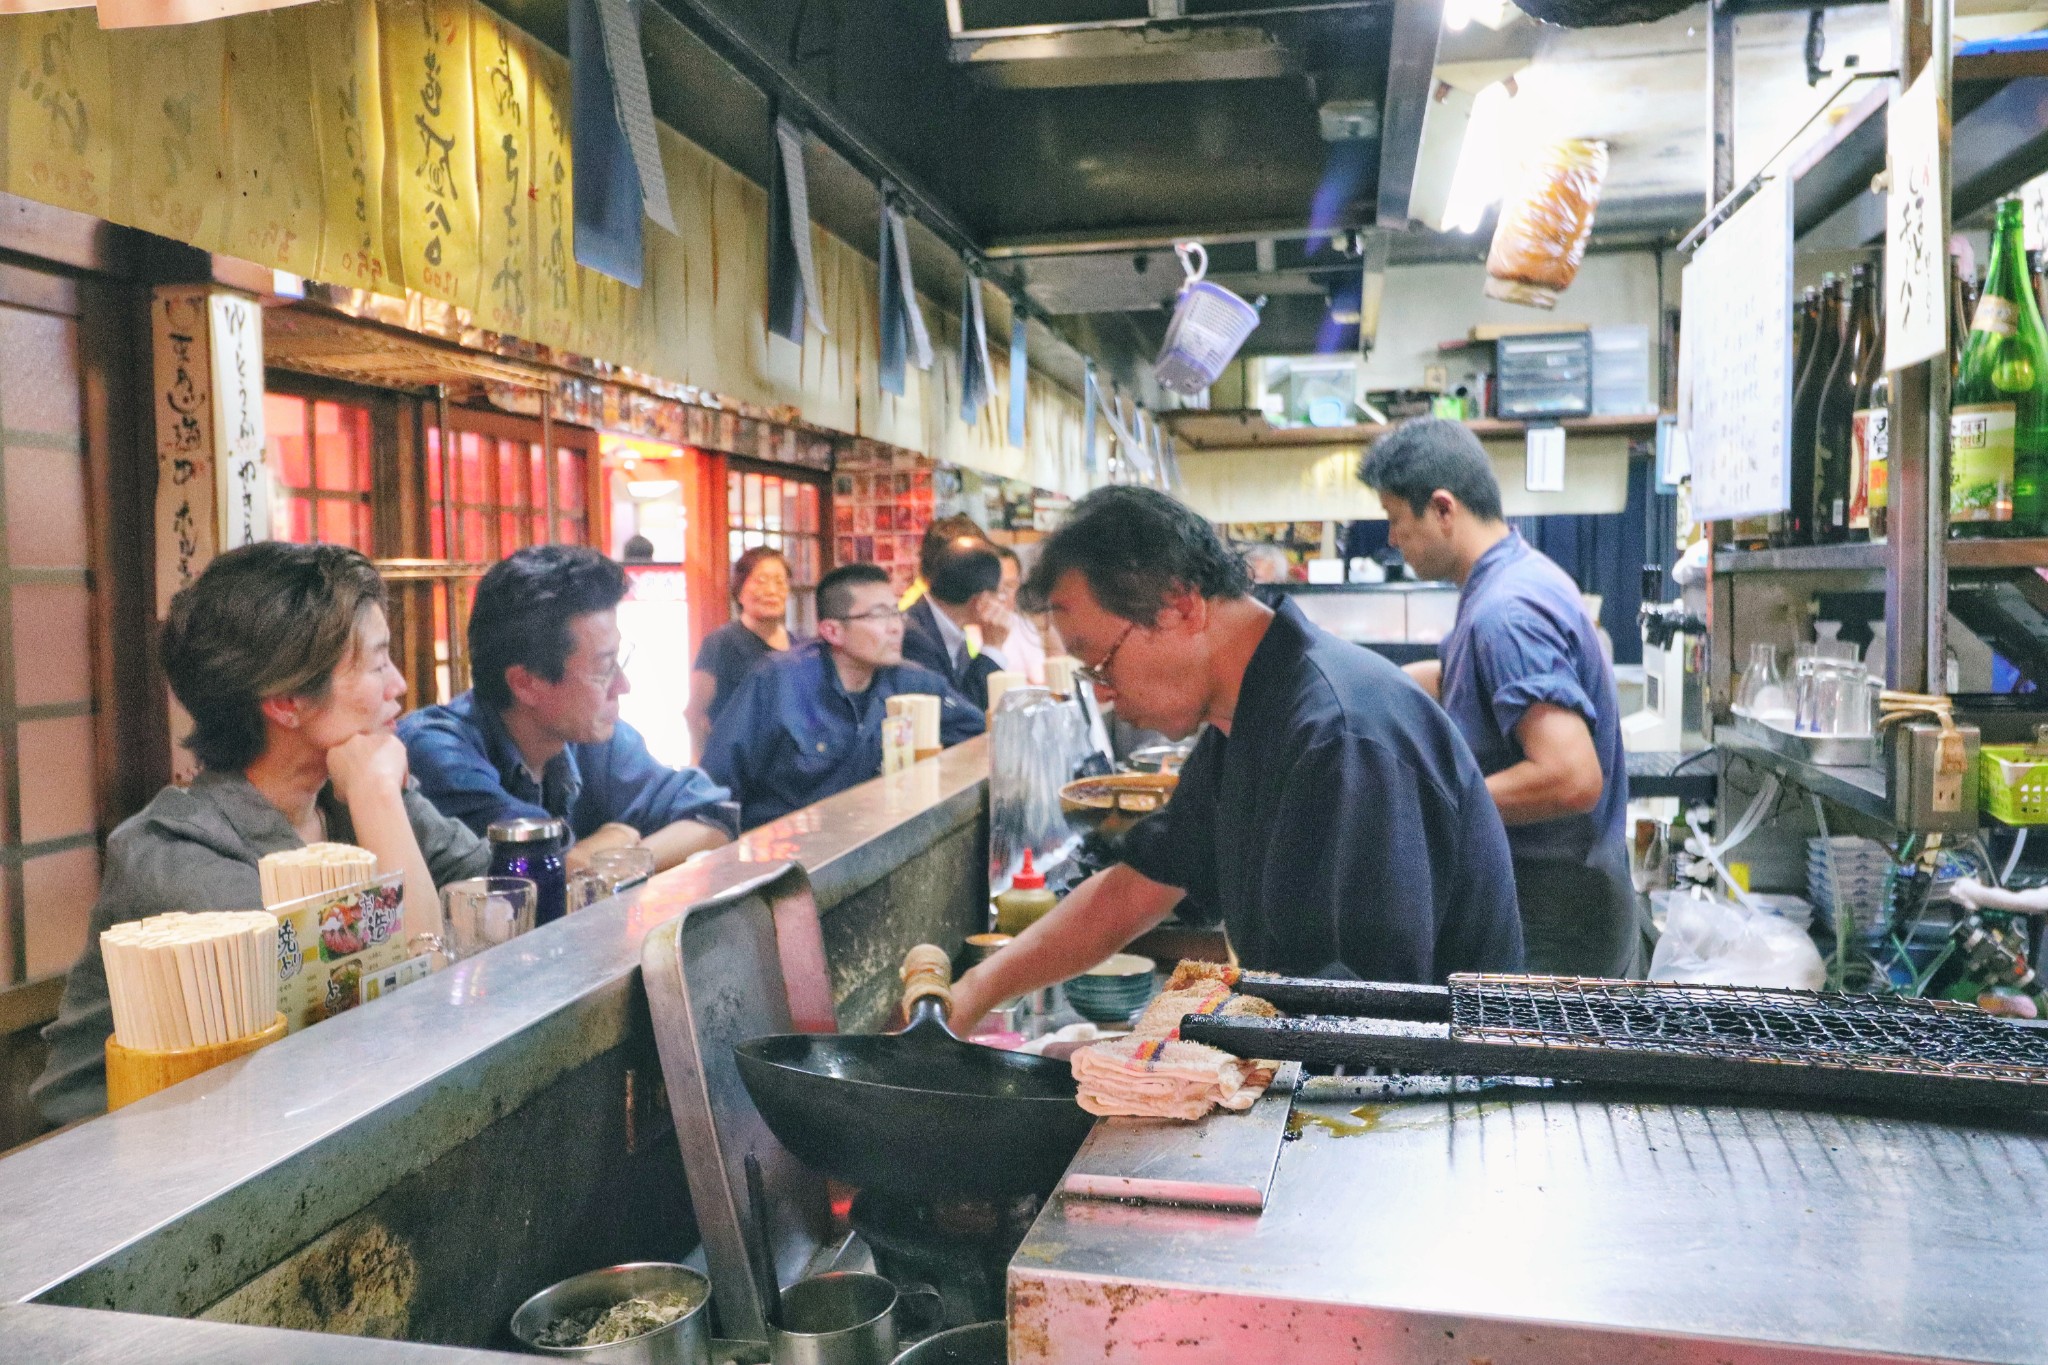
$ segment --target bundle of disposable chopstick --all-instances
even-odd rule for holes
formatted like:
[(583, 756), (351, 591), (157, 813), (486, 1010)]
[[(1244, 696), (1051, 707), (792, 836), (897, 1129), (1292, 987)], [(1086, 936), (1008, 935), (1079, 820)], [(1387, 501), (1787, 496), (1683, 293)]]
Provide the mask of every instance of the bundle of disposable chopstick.
[(1233, 993), (1237, 968), (1183, 960), (1129, 1034), (1080, 1048), (1070, 1058), (1080, 1106), (1094, 1115), (1200, 1119), (1213, 1108), (1247, 1110), (1263, 1092), (1275, 1072), (1275, 1063), (1240, 1059), (1215, 1048), (1179, 1038), (1179, 1022), (1188, 1014), (1211, 1014), (1227, 1017), (1276, 1017), (1279, 1012), (1263, 999)]
[(267, 911), (213, 911), (196, 913), (172, 912), (117, 925), (101, 933), (101, 943), (117, 1041), (131, 1049), (163, 1051), (226, 1043), (270, 1027), (278, 1014), (278, 919)]
[(376, 855), (367, 850), (343, 843), (324, 842), (262, 856), (259, 866), (264, 906), (271, 908), (323, 892), (346, 889), (367, 884), (376, 878), (378, 865)]

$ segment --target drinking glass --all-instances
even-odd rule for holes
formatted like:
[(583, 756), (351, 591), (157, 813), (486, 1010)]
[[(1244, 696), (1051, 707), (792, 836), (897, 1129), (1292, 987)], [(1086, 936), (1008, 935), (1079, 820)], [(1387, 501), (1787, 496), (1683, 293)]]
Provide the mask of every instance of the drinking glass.
[(1778, 668), (1776, 645), (1759, 642), (1751, 645), (1750, 662), (1742, 677), (1734, 706), (1740, 712), (1761, 718), (1789, 711), (1791, 707), (1789, 696)]
[(570, 874), (566, 907), (572, 911), (587, 907), (648, 879), (655, 870), (655, 855), (645, 847), (634, 846), (625, 848), (604, 850), (592, 855), (586, 866)]
[(462, 960), (533, 929), (539, 890), (532, 879), (511, 877), (485, 877), (453, 882), (442, 889), (443, 914), (447, 930), (446, 947), (452, 959)]

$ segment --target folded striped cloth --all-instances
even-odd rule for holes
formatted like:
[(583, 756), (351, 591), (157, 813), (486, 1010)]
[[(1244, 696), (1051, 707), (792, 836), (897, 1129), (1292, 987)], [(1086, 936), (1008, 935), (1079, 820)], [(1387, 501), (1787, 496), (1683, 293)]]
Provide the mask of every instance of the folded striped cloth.
[(1095, 1115), (1198, 1119), (1217, 1107), (1248, 1110), (1273, 1077), (1276, 1063), (1240, 1059), (1213, 1047), (1179, 1039), (1178, 1024), (1188, 1014), (1274, 1018), (1279, 1013), (1264, 1000), (1232, 993), (1238, 969), (1217, 964), (1184, 961), (1176, 968), (1162, 992), (1141, 1015), (1131, 1034), (1077, 1049), (1070, 1062), (1078, 1087), (1078, 1103)]

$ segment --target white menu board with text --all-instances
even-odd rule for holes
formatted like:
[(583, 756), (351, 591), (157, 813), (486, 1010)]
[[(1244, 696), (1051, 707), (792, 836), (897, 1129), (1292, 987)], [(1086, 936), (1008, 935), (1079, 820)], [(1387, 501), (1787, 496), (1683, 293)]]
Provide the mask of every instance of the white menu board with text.
[(1792, 340), (1792, 204), (1787, 182), (1781, 176), (1767, 181), (1754, 197), (1707, 238), (1683, 273), (1679, 425), (1690, 461), (1692, 514), (1697, 520), (1718, 520), (1780, 512), (1788, 507)]

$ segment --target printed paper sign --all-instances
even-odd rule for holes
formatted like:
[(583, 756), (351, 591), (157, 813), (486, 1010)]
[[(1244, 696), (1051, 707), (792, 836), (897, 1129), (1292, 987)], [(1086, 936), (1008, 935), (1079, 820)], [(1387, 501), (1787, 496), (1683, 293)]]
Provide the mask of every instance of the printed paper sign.
[(1942, 208), (1948, 188), (1942, 183), (1940, 151), (1946, 112), (1939, 106), (1931, 72), (1923, 74), (1902, 97), (1894, 101), (1888, 119), (1888, 157), (1890, 172), (1884, 269), (1886, 293), (1886, 369), (1894, 371), (1947, 352), (1948, 267)]

